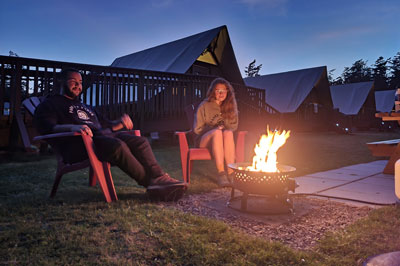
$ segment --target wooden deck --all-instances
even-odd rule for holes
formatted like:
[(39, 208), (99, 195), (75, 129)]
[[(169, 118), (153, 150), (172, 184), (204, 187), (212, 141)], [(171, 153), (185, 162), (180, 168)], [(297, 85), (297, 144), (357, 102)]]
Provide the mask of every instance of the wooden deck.
[[(44, 96), (58, 93), (59, 83), (59, 74), (63, 68), (76, 68), (82, 73), (84, 91), (82, 95), (83, 102), (91, 105), (111, 119), (119, 118), (123, 113), (129, 114), (133, 119), (136, 128), (142, 130), (143, 134), (155, 131), (162, 132), (188, 129), (184, 109), (188, 105), (202, 100), (205, 96), (209, 85), (215, 77), (211, 76), (190, 75), (131, 69), (45, 60), (5, 56), (0, 56), (0, 148), (19, 141), (20, 126), (16, 118), (20, 115), (31, 139), (35, 133), (31, 127), (31, 115), (25, 113), (21, 104), (24, 99), (34, 96)], [(278, 113), (275, 109), (265, 103), (265, 91), (240, 84), (232, 84), (235, 90), (242, 121), (249, 117), (256, 120), (263, 119)], [(273, 119), (267, 119), (272, 123)]]

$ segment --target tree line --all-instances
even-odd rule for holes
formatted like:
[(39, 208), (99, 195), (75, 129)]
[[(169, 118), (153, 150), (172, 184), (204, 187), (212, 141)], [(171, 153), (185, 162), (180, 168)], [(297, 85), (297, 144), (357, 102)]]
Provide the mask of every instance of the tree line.
[[(354, 62), (351, 67), (345, 67), (343, 73), (335, 79), (333, 77), (333, 73), (336, 69), (328, 70), (328, 79), (331, 85), (337, 85), (369, 81), (375, 81), (375, 90), (384, 90), (400, 88), (400, 51), (395, 56), (385, 59), (381, 56), (369, 67), (366, 60), (361, 59)], [(246, 77), (252, 77), (259, 76), (259, 72), (263, 64), (257, 65), (255, 58), (245, 69)]]
[(329, 70), (328, 73), (328, 78), (331, 85), (338, 85), (359, 82), (374, 81), (375, 86), (375, 90), (384, 90), (400, 88), (400, 51), (392, 58), (385, 59), (381, 56), (369, 67), (366, 60), (360, 59), (354, 62), (351, 67), (345, 67), (343, 73), (334, 80), (332, 76), (335, 69)]

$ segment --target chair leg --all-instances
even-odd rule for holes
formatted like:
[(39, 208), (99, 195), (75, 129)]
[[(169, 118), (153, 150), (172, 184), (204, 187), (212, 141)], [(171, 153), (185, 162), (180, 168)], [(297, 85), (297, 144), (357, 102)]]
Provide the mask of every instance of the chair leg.
[(112, 201), (117, 201), (118, 199), (113, 181), (110, 168), (110, 163), (103, 162), (103, 168), (108, 189), (109, 193), (110, 196)]
[(107, 180), (102, 163), (99, 161), (97, 162), (91, 162), (95, 176), (97, 176), (97, 178), (99, 182), (99, 184), (103, 192), (106, 202), (112, 202), (113, 200), (111, 196), (110, 195), (109, 186)]
[(86, 148), (90, 162), (92, 169), (93, 167), (94, 174), (97, 178), (104, 195), (106, 202), (112, 202), (113, 200), (117, 200), (111, 174), (109, 166), (105, 167), (101, 161), (99, 161), (93, 150), (93, 141), (91, 137), (87, 135), (81, 135)]
[(51, 198), (55, 198), (54, 197), (57, 191), (61, 178), (63, 174), (61, 170), (58, 167), (57, 169), (55, 179), (50, 196)]
[(89, 173), (89, 186), (93, 187), (96, 186), (97, 181), (97, 177), (95, 175), (92, 167), (90, 165), (89, 170), (90, 168)]
[(186, 164), (182, 163), (181, 166), (182, 164), (182, 173), (184, 182), (189, 183), (188, 176), (187, 174), (188, 168)]
[(190, 184), (188, 183), (190, 183), (190, 178), (193, 165), (193, 161), (189, 159), (188, 158), (187, 164), (186, 171), (187, 169), (186, 176), (186, 181), (185, 179), (186, 183)]
[(189, 183), (189, 180), (187, 174), (188, 169), (189, 149), (186, 137), (186, 132), (177, 132), (175, 133), (178, 137), (179, 141), (180, 153), (181, 165), (182, 171), (182, 175), (184, 182)]
[[(188, 174), (187, 175), (189, 160), (186, 160), (182, 159), (183, 157), (182, 155), (181, 158), (182, 156), (181, 161), (182, 172), (183, 180), (184, 182), (189, 183)], [(182, 151), (181, 152), (182, 154)]]

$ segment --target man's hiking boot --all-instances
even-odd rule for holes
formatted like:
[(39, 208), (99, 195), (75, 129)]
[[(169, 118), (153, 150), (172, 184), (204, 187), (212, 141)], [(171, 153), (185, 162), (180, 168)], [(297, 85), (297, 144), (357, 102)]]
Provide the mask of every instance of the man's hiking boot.
[(163, 175), (152, 180), (147, 188), (147, 192), (151, 200), (168, 201), (176, 201), (180, 199), (183, 195), (187, 189), (187, 183), (184, 183), (171, 177), (167, 173)]

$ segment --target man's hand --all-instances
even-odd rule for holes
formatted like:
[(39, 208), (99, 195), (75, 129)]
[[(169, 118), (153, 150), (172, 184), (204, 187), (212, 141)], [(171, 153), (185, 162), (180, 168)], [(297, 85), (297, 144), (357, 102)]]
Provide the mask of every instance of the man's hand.
[(130, 117), (128, 116), (130, 115), (125, 114), (121, 117), (121, 121), (122, 125), (126, 128), (125, 129), (129, 130), (133, 129), (133, 123)]
[(86, 125), (73, 125), (70, 129), (70, 131), (74, 132), (78, 132), (84, 135), (88, 135), (92, 137), (93, 137), (93, 134), (90, 128)]

